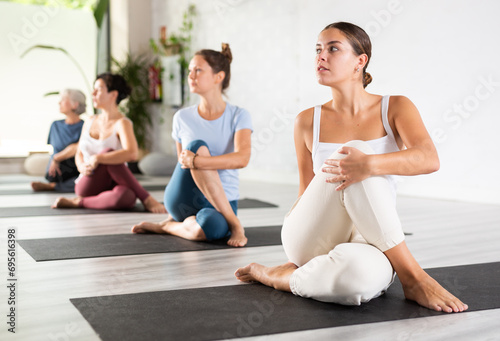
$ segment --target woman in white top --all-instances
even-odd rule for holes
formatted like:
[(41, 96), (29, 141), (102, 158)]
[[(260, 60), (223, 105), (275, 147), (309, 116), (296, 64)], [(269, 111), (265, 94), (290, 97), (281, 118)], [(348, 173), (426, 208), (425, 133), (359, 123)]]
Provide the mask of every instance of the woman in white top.
[(75, 184), (76, 198), (58, 198), (53, 205), (54, 208), (74, 208), (78, 207), (100, 209), (130, 209), (134, 207), (137, 197), (141, 200), (146, 210), (155, 213), (164, 213), (165, 209), (162, 204), (158, 203), (138, 182), (128, 168), (126, 163), (137, 159), (138, 147), (133, 130), (132, 122), (119, 111), (118, 104), (130, 94), (131, 90), (122, 76), (109, 73), (105, 73), (97, 76), (94, 86), (93, 97), (93, 104), (97, 109), (101, 109), (101, 113), (86, 121), (83, 127), (75, 159), (80, 175)]
[(371, 54), (371, 44), (368, 35), (357, 25), (341, 22), (329, 25), (320, 33), (316, 47), (316, 73), (319, 83), (332, 88), (332, 100), (318, 107), (305, 110), (296, 117), (294, 136), (300, 177), (299, 198), (285, 218), (282, 233), (282, 242), (290, 262), (273, 268), (253, 263), (237, 270), (235, 276), (242, 281), (256, 281), (280, 290), (289, 291), (297, 295), (323, 301), (349, 305), (358, 305), (384, 293), (393, 280), (393, 272), (396, 272), (402, 284), (406, 298), (430, 309), (447, 312), (462, 312), (468, 307), (431, 278), (418, 264), (407, 247), (396, 210), (391, 175), (416, 175), (434, 172), (440, 167), (437, 152), (416, 108), (410, 100), (402, 96), (383, 97), (366, 92), (364, 88), (370, 83), (372, 78), (366, 70)]

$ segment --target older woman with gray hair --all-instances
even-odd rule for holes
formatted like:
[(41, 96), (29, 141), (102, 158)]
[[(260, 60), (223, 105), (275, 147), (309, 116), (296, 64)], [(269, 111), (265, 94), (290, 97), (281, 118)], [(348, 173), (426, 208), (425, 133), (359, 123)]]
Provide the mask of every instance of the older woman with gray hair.
[(65, 119), (54, 121), (50, 128), (48, 139), (48, 144), (53, 145), (53, 151), (47, 168), (47, 172), (45, 178), (50, 182), (32, 182), (31, 185), (34, 191), (74, 192), (74, 182), (79, 174), (74, 158), (82, 129), (83, 123), (79, 116), (86, 111), (86, 97), (80, 90), (72, 89), (64, 89), (60, 94), (59, 108), (60, 112), (66, 116)]

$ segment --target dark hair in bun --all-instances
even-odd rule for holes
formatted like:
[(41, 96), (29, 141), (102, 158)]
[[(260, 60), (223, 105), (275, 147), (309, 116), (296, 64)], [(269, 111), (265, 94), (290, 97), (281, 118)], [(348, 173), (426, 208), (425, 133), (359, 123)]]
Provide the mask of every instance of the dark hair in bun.
[(370, 39), (367, 33), (360, 27), (351, 23), (345, 22), (337, 22), (326, 26), (322, 31), (333, 28), (337, 29), (343, 33), (348, 40), (353, 50), (356, 55), (366, 54), (368, 58), (367, 62), (363, 69), (363, 85), (366, 89), (366, 85), (370, 84), (373, 78), (366, 70), (366, 69), (371, 58), (371, 48), (372, 48)]
[(132, 89), (127, 83), (123, 76), (117, 74), (113, 74), (108, 72), (100, 74), (96, 77), (96, 80), (99, 79), (103, 80), (106, 85), (108, 92), (116, 90), (118, 93), (116, 100), (116, 104), (118, 104), (124, 99), (128, 97), (131, 93)]
[(230, 77), (230, 64), (232, 61), (232, 54), (228, 43), (222, 43), (222, 50), (221, 52), (209, 49), (203, 49), (195, 53), (195, 55), (198, 55), (204, 58), (207, 63), (209, 64), (215, 74), (222, 71), (226, 74), (222, 83), (222, 91), (229, 87)]

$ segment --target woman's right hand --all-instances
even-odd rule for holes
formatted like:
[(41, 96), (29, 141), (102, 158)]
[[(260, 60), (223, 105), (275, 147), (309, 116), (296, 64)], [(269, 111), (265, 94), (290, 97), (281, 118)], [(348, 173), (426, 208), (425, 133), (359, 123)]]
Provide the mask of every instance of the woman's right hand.
[(48, 174), (52, 177), (56, 177), (56, 175), (61, 175), (62, 173), (59, 166), (59, 163), (52, 159), (49, 167)]
[(327, 182), (332, 183), (336, 183), (340, 182), (340, 185), (335, 189), (339, 191), (343, 190), (352, 184), (363, 181), (371, 175), (370, 171), (369, 160), (370, 156), (353, 147), (345, 147), (345, 146), (338, 150), (338, 153), (347, 155), (342, 159), (338, 160), (334, 159), (329, 159), (325, 160), (325, 164), (329, 166), (322, 169), (322, 172), (331, 174), (335, 176), (327, 178)]
[(193, 168), (194, 164), (194, 161), (195, 153), (189, 150), (182, 150), (178, 158), (179, 163), (180, 163), (182, 168), (185, 169), (189, 169)]

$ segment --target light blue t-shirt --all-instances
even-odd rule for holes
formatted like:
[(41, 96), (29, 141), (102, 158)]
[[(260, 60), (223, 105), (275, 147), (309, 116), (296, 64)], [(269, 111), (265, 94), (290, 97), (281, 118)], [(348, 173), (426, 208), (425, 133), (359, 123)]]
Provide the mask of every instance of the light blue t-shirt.
[[(234, 152), (234, 136), (236, 131), (243, 129), (249, 129), (253, 131), (251, 117), (248, 111), (226, 102), (226, 107), (224, 113), (218, 118), (214, 120), (207, 120), (201, 117), (198, 112), (198, 105), (193, 106), (181, 109), (174, 114), (173, 121), (172, 136), (174, 140), (182, 144), (183, 149), (194, 140), (202, 140), (206, 142), (212, 156), (216, 156)], [(239, 181), (237, 169), (226, 169), (218, 171), (227, 199), (230, 201), (239, 199)]]

